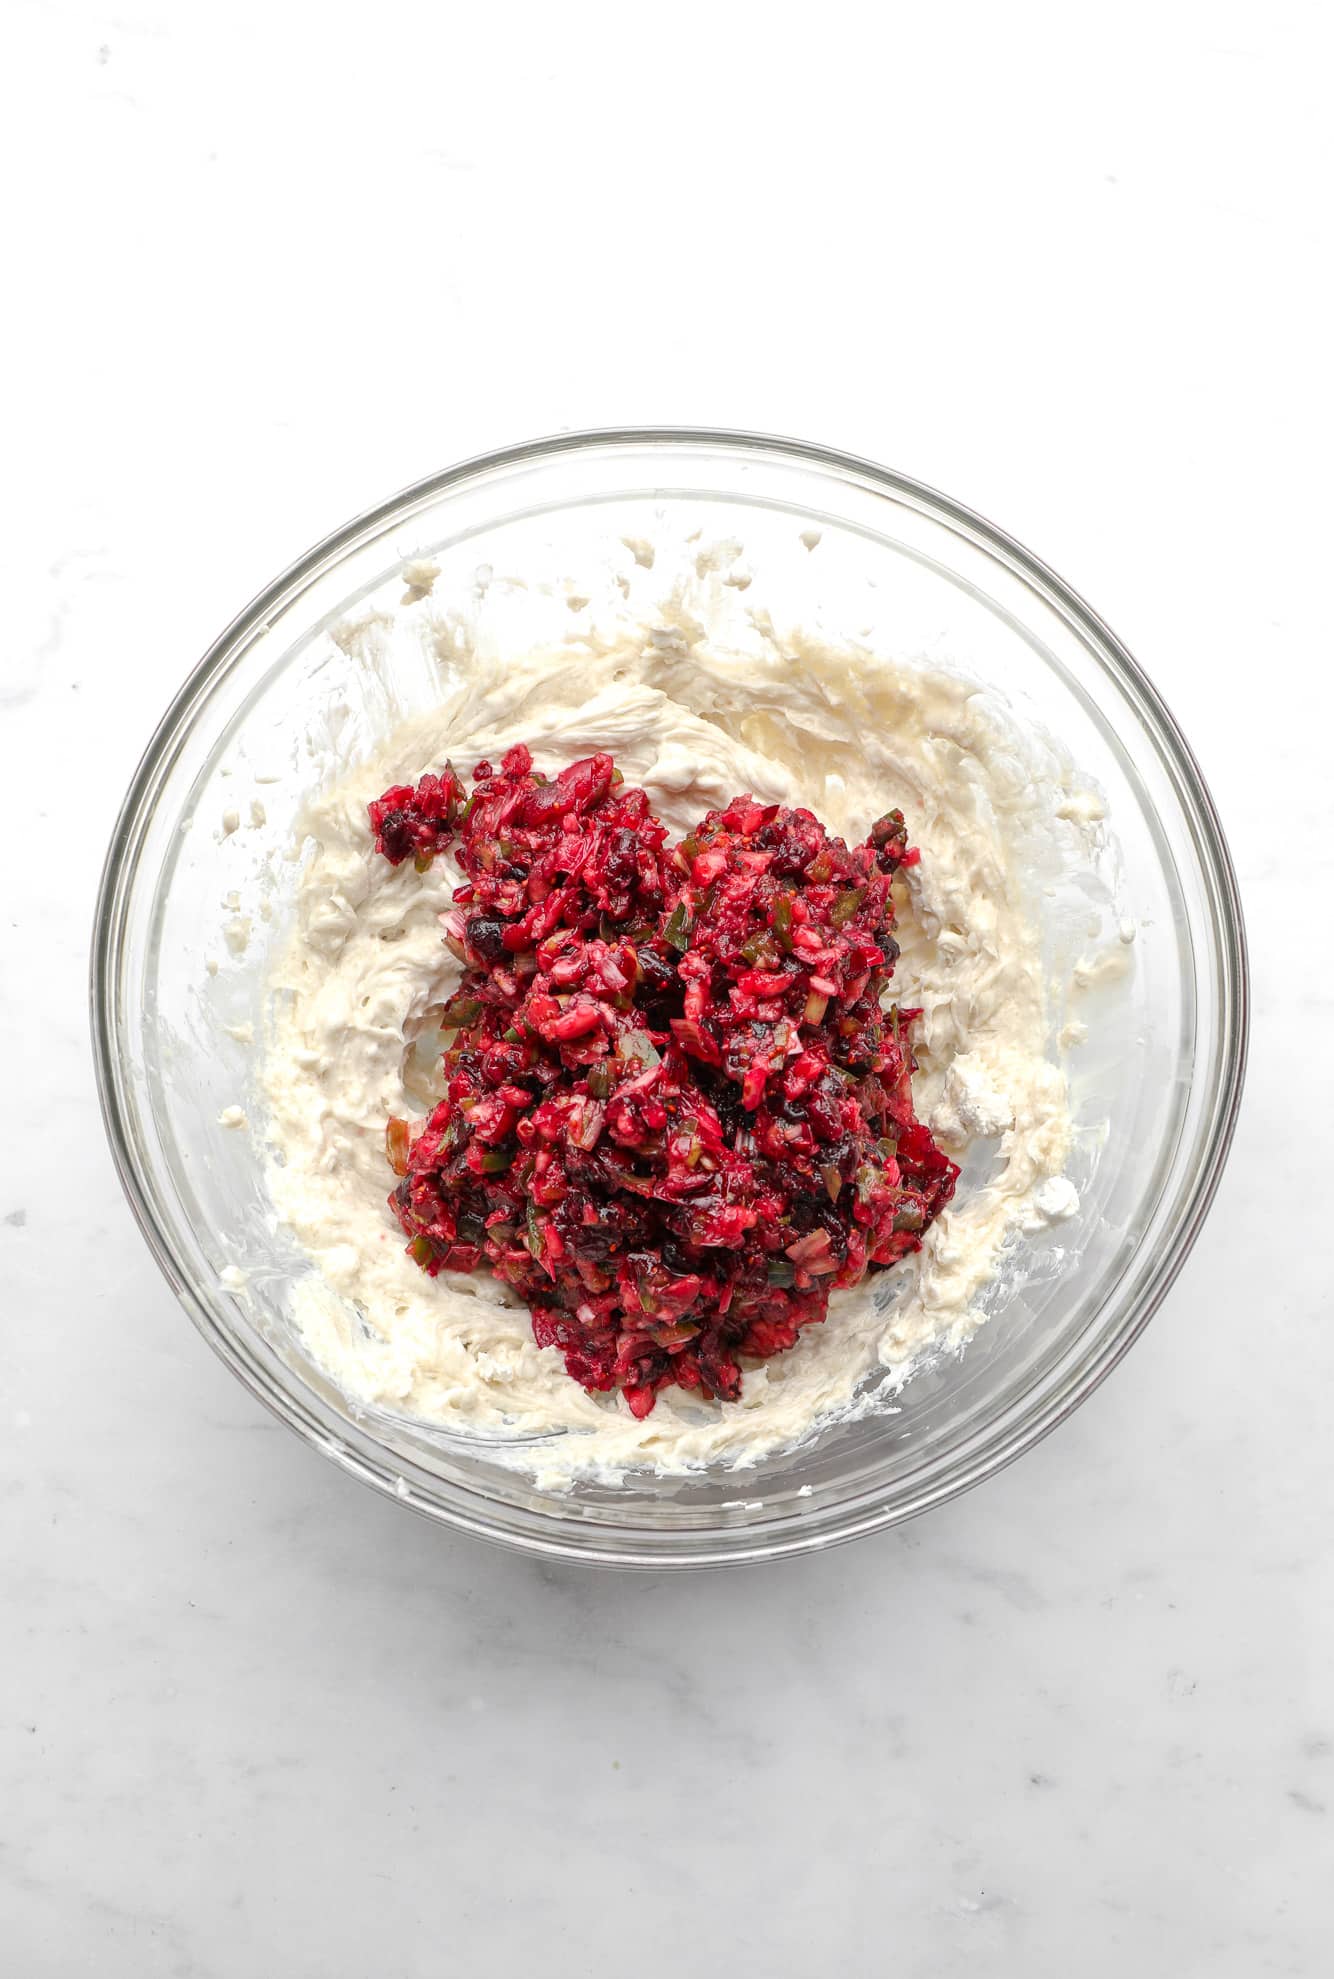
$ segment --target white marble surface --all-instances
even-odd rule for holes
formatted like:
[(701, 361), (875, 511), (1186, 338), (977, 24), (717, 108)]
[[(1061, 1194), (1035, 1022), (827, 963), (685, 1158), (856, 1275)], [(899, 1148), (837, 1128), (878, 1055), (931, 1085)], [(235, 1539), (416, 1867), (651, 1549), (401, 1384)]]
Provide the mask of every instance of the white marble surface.
[[(1334, 1827), (1331, 1518), (1331, 951), (1328, 13), (1319, 3), (770, 9), (757, 36), (727, 6), (494, 8), (383, 4), (344, 29), (331, 8), (17, 1), (7, 20), (8, 270), (8, 572), (0, 730), (8, 835), (0, 995), (8, 1128), (1, 1145), (0, 1970), (109, 1979), (555, 1974), (1159, 1974), (1216, 1979), (1327, 1972)], [(1101, 607), (1167, 692), (1211, 776), (1237, 854), (1253, 935), (1256, 1032), (1243, 1123), (1215, 1212), (1176, 1290), (1128, 1361), (1071, 1423), (998, 1481), (906, 1530), (794, 1566), (672, 1581), (543, 1569), (440, 1533), (361, 1490), (276, 1427), (205, 1351), (160, 1280), (120, 1198), (97, 1120), (86, 1035), (83, 961), (101, 847), (132, 765), (170, 691), (225, 618), (291, 556), (358, 507), (454, 457), (543, 430), (637, 418), (742, 424), (827, 439), (895, 463), (969, 500), (1030, 543)]]

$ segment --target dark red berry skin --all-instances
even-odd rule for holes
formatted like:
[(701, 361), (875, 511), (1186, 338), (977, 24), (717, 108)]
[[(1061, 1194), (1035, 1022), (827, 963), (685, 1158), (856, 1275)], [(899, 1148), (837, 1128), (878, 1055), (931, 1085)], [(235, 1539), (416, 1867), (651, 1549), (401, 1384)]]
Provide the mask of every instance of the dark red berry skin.
[(910, 1026), (918, 1013), (883, 1006), (896, 957), (892, 876), (916, 860), (900, 813), (890, 812), (855, 849), (830, 836), (810, 812), (738, 798), (673, 847), (643, 792), (623, 784), (609, 755), (589, 756), (544, 780), (521, 744), (495, 768), (478, 764), (471, 798), (453, 768), (388, 791), (368, 808), (377, 850), (396, 865), (453, 848), (465, 878), (441, 924), (466, 973), (444, 1016), (453, 1037), (441, 1060), (442, 1099), (414, 1134), (391, 1122), (387, 1142), (399, 1182), (388, 1200), (425, 1271), (489, 1269), (527, 1301), (538, 1346), (558, 1348), (571, 1377), (591, 1391), (620, 1390), (638, 1418), (671, 1383), (727, 1402), (740, 1397), (744, 1362), (783, 1352), (826, 1313), (829, 1294), (908, 1254), (953, 1192), (958, 1171), (913, 1112)]

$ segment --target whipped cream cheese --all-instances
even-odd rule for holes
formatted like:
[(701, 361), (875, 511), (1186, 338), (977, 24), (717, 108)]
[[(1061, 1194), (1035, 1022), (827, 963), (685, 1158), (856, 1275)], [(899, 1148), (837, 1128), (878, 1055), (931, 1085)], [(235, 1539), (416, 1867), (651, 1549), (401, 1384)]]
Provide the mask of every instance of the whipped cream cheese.
[[(929, 1346), (961, 1344), (983, 1317), (977, 1300), (1012, 1243), (1074, 1210), (1075, 1192), (1062, 1173), (1071, 1141), (1065, 1077), (1053, 1051), (1042, 943), (1024, 878), (1024, 851), (1060, 817), (1072, 844), (1099, 808), (1053, 774), (1050, 744), (1029, 761), (1022, 733), (968, 680), (805, 637), (777, 638), (757, 616), (758, 637), (744, 653), (711, 645), (698, 627), (669, 622), (527, 654), (460, 656), (457, 630), (443, 619), (423, 633), (440, 669), (440, 704), (399, 724), (371, 760), (340, 769), (306, 809), (309, 843), (292, 936), (275, 969), (261, 1085), (271, 1200), (312, 1260), (290, 1303), (307, 1349), (352, 1399), (503, 1445), (546, 1486), (643, 1466), (671, 1474), (711, 1463), (737, 1467), (800, 1440), (833, 1415), (877, 1406)], [(917, 1006), (918, 1110), (965, 1169), (955, 1201), (928, 1231), (921, 1255), (832, 1298), (826, 1323), (806, 1328), (795, 1348), (746, 1371), (741, 1402), (716, 1405), (669, 1387), (642, 1422), (614, 1395), (587, 1395), (566, 1374), (559, 1353), (534, 1345), (527, 1308), (489, 1276), (421, 1275), (388, 1208), (383, 1132), (388, 1115), (422, 1118), (432, 1107), (437, 1013), (460, 976), (437, 926), (459, 872), (447, 858), (423, 875), (373, 854), (367, 800), (450, 759), (463, 771), (521, 739), (547, 774), (589, 751), (608, 750), (676, 835), (739, 792), (808, 808), (852, 843), (890, 806), (902, 806), (922, 861), (899, 879), (897, 1000)], [(395, 628), (380, 614), (334, 633), (341, 645), (363, 639), (367, 664)], [(429, 588), (414, 577), (411, 602), (429, 615)]]

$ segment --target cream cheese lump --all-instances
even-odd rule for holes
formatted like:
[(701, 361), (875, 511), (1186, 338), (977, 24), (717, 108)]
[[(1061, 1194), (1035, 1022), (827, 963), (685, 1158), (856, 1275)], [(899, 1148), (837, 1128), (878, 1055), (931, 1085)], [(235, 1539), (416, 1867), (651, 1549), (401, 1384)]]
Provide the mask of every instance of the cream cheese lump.
[[(978, 687), (944, 669), (897, 663), (857, 647), (759, 629), (744, 651), (713, 645), (699, 628), (665, 622), (516, 655), (458, 654), (457, 628), (425, 619), (416, 629), (439, 666), (439, 705), (401, 721), (369, 760), (337, 768), (303, 814), (306, 849), (293, 930), (274, 971), (260, 1093), (272, 1204), (312, 1262), (291, 1293), (291, 1313), (306, 1349), (352, 1401), (480, 1439), (551, 1487), (581, 1475), (741, 1466), (800, 1441), (830, 1419), (879, 1407), (928, 1349), (961, 1345), (985, 1315), (978, 1298), (1027, 1233), (1071, 1211), (1063, 1172), (1071, 1140), (1065, 1075), (1052, 1053), (1053, 1017), (1025, 850), (1056, 829), (1078, 850), (1067, 783), (1026, 754), (1023, 734)], [(739, 793), (809, 809), (851, 844), (889, 807), (901, 806), (922, 861), (896, 880), (901, 951), (893, 993), (923, 1011), (915, 1031), (917, 1109), (965, 1170), (954, 1201), (928, 1230), (921, 1254), (832, 1297), (826, 1322), (805, 1328), (795, 1348), (745, 1370), (741, 1401), (715, 1404), (668, 1387), (642, 1422), (614, 1395), (587, 1394), (566, 1375), (560, 1353), (536, 1347), (526, 1306), (489, 1275), (424, 1277), (408, 1257), (386, 1200), (385, 1119), (430, 1112), (438, 1012), (462, 973), (443, 946), (438, 920), (460, 875), (449, 857), (422, 874), (373, 853), (367, 801), (451, 758), (463, 773), (521, 739), (546, 774), (591, 751), (608, 751), (676, 836)], [(335, 636), (364, 644), (367, 665), (396, 629), (380, 617)]]

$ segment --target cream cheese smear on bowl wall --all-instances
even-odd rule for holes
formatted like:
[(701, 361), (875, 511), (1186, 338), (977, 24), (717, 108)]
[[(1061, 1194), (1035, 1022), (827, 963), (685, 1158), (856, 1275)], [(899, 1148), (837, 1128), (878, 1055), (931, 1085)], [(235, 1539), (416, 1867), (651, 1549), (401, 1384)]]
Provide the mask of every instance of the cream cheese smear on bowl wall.
[[(886, 1408), (929, 1357), (959, 1350), (990, 1313), (989, 1296), (1018, 1281), (1075, 1210), (1070, 1089), (1084, 1032), (1079, 1001), (1131, 969), (1133, 929), (1115, 902), (1116, 860), (1099, 797), (1051, 737), (1016, 718), (996, 689), (968, 678), (967, 655), (895, 654), (878, 635), (783, 620), (755, 596), (741, 544), (661, 533), (619, 544), (596, 583), (479, 569), (470, 598), (439, 599), (435, 565), (408, 559), (397, 605), (349, 610), (326, 634), (362, 672), (383, 734), (372, 750), (340, 747), (338, 707), (320, 709), (307, 742), (308, 789), (293, 860), (261, 911), (282, 923), (252, 1083), (222, 1123), (252, 1135), (275, 1213), (310, 1259), (290, 1289), (289, 1314), (310, 1354), (353, 1402), (478, 1439), (550, 1490), (584, 1477), (738, 1468), (810, 1438), (833, 1421)], [(464, 972), (440, 935), (461, 872), (451, 857), (392, 866), (376, 852), (367, 805), (450, 760), (463, 776), (522, 742), (544, 775), (604, 751), (677, 840), (742, 792), (764, 805), (801, 806), (853, 846), (894, 806), (921, 858), (894, 877), (897, 1002), (922, 1010), (913, 1030), (915, 1110), (962, 1172), (953, 1198), (924, 1232), (920, 1252), (831, 1296), (825, 1322), (804, 1327), (793, 1347), (747, 1367), (739, 1400), (718, 1401), (669, 1385), (641, 1420), (617, 1392), (590, 1393), (569, 1377), (558, 1349), (537, 1346), (527, 1304), (489, 1272), (423, 1274), (390, 1210), (385, 1121), (426, 1117), (439, 1097), (440, 1013)], [(406, 713), (393, 681), (430, 675), (432, 706)], [(819, 533), (793, 530), (792, 556), (818, 558)], [(223, 941), (244, 940), (232, 913)], [(553, 599), (567, 622), (553, 637)]]

